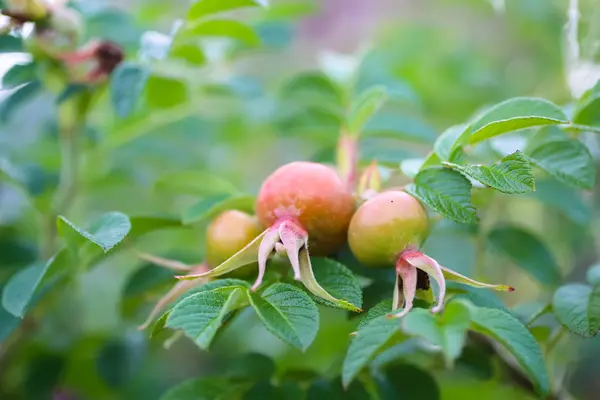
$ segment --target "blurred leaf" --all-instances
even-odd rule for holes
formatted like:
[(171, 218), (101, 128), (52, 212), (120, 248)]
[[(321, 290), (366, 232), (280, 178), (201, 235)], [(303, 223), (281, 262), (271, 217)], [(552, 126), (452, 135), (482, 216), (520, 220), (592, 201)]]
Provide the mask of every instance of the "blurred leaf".
[(369, 120), (383, 105), (389, 97), (386, 88), (382, 86), (374, 86), (365, 90), (354, 99), (350, 107), (347, 118), (347, 129), (351, 135), (358, 135), (361, 133), (364, 126)]
[(39, 80), (34, 80), (17, 88), (4, 98), (0, 104), (0, 122), (7, 123), (8, 121), (15, 111), (34, 97), (42, 90), (42, 86)]
[(529, 194), (529, 196), (539, 200), (543, 203), (559, 210), (575, 223), (582, 226), (586, 226), (590, 224), (591, 220), (591, 208), (583, 200), (580, 193), (572, 187), (564, 184), (554, 179), (549, 179), (539, 180), (536, 180), (536, 191)]
[(267, 20), (254, 25), (253, 27), (259, 37), (262, 47), (276, 49), (285, 49), (292, 41), (294, 33), (294, 26), (290, 23), (281, 21)]
[(261, 13), (265, 18), (273, 20), (291, 19), (295, 20), (297, 18), (311, 15), (318, 11), (318, 7), (314, 1), (297, 0), (288, 2), (271, 4)]
[(140, 216), (130, 217), (131, 225), (131, 229), (128, 235), (128, 239), (134, 240), (152, 231), (182, 226), (180, 218), (170, 217), (141, 216)]
[(69, 254), (63, 250), (57, 253), (46, 262), (37, 262), (19, 271), (14, 275), (11, 278), (4, 287), (2, 295), (2, 304), (5, 309), (16, 317), (24, 317), (29, 305), (33, 302), (36, 295), (43, 291), (44, 283), (48, 282), (51, 278), (62, 272)]
[(518, 227), (497, 227), (488, 234), (488, 242), (494, 249), (507, 257), (517, 266), (521, 268), (543, 284), (550, 285), (555, 285), (559, 283), (561, 279), (560, 268), (557, 264), (552, 254), (542, 242), (530, 233)]
[(583, 94), (576, 104), (573, 118), (573, 122), (577, 124), (590, 125), (597, 125), (600, 121), (600, 80), (595, 85)]
[(125, 386), (135, 375), (142, 365), (145, 354), (145, 342), (140, 332), (136, 332), (130, 337), (112, 339), (105, 342), (98, 352), (96, 362), (96, 366), (98, 374), (110, 387), (117, 388)]
[(128, 216), (119, 212), (110, 212), (104, 214), (92, 224), (90, 232), (77, 227), (63, 216), (59, 216), (57, 221), (58, 231), (61, 236), (65, 239), (71, 248), (78, 249), (88, 241), (99, 247), (106, 253), (123, 240), (123, 239), (129, 232), (131, 228), (131, 223)]
[(99, 37), (105, 40), (109, 40), (127, 48), (136, 50), (141, 36), (141, 31), (136, 22), (133, 15), (126, 10), (116, 6), (100, 7), (99, 10), (86, 17), (85, 25), (85, 35), (87, 39), (97, 38)]
[(522, 154), (518, 151), (503, 158), (500, 163), (492, 166), (468, 165), (463, 166), (450, 163), (443, 163), (443, 164), (468, 176), (480, 182), (501, 192), (511, 194), (517, 194), (530, 192), (535, 190), (535, 183), (533, 173), (530, 164)]
[(241, 356), (227, 362), (221, 374), (228, 379), (238, 381), (240, 380), (254, 382), (264, 379), (269, 379), (276, 373), (276, 367), (272, 359), (262, 354), (254, 353), (250, 353)]
[(227, 380), (220, 377), (204, 377), (188, 380), (168, 390), (159, 400), (225, 400), (230, 398), (239, 388)]
[(383, 400), (390, 400), (394, 399), (409, 400), (415, 399), (424, 400), (440, 400), (442, 391), (435, 379), (429, 372), (414, 365), (402, 364), (393, 366), (386, 371), (385, 375), (393, 390), (389, 395), (391, 397), (383, 396)]
[(244, 307), (248, 304), (247, 289), (243, 287), (232, 286), (230, 291), (205, 291), (193, 294), (185, 298), (174, 306), (169, 315), (166, 322), (167, 327), (175, 329), (180, 329), (202, 349), (208, 349), (214, 337), (221, 326), (226, 315), (232, 311)]
[[(311, 263), (313, 267), (313, 271), (316, 279), (321, 286), (334, 297), (339, 299), (343, 299), (349, 302), (357, 308), (362, 308), (362, 291), (356, 278), (350, 270), (342, 264), (334, 260), (323, 257), (311, 257)], [(331, 307), (340, 308), (333, 303), (320, 298), (311, 294), (311, 296), (317, 303), (326, 305)]]
[(362, 370), (377, 354), (382, 349), (391, 341), (395, 334), (399, 332), (399, 324), (397, 320), (388, 318), (384, 314), (370, 321), (358, 330), (349, 347), (344, 360), (342, 370), (342, 380), (344, 387), (347, 387)]
[(18, 326), (22, 320), (20, 318), (13, 315), (7, 311), (4, 307), (0, 307), (0, 344), (2, 344), (12, 333)]
[(586, 279), (588, 283), (594, 286), (596, 286), (600, 284), (600, 263), (593, 265), (587, 270), (586, 275)]
[(29, 62), (25, 64), (15, 64), (8, 70), (6, 72), (2, 78), (2, 89), (9, 89), (27, 83), (36, 79), (37, 75), (37, 64), (33, 62)]
[(431, 168), (420, 171), (415, 178), (414, 183), (407, 186), (406, 191), (443, 216), (460, 223), (473, 223), (478, 220), (474, 206), (471, 204), (470, 193), (471, 185), (467, 178), (455, 171), (442, 168)]
[(197, 0), (188, 11), (187, 18), (188, 20), (192, 20), (212, 14), (233, 10), (238, 8), (259, 6), (260, 7), (268, 7), (268, 0)]
[(198, 22), (184, 31), (185, 36), (200, 36), (225, 37), (235, 39), (247, 45), (254, 46), (260, 44), (260, 38), (250, 26), (235, 20), (217, 19), (213, 19), (211, 20)]
[(553, 311), (558, 321), (570, 331), (580, 336), (587, 337), (595, 337), (600, 329), (600, 286), (593, 287), (588, 285), (580, 284), (567, 284), (559, 288), (554, 294), (552, 302)]
[(544, 170), (559, 180), (575, 187), (591, 189), (595, 183), (596, 172), (593, 158), (585, 145), (577, 140), (565, 140), (549, 142), (534, 148), (528, 155), (532, 163)]
[(155, 108), (170, 108), (185, 103), (188, 99), (188, 88), (186, 84), (179, 80), (171, 78), (153, 75), (148, 78), (146, 85), (146, 101), (149, 106)]
[(534, 384), (538, 393), (543, 396), (547, 395), (550, 389), (545, 362), (538, 344), (535, 339), (523, 324), (517, 319), (509, 314), (497, 309), (481, 308), (473, 307), (471, 311), (471, 318), (474, 330), (483, 334), (491, 337), (502, 344), (518, 361)]
[(23, 44), (21, 38), (6, 34), (2, 34), (4, 35), (0, 35), (0, 53), (6, 53), (23, 52)]
[(56, 96), (56, 103), (61, 104), (75, 97), (80, 94), (87, 92), (90, 95), (93, 89), (92, 85), (77, 83), (70, 83)]
[(418, 156), (418, 153), (407, 148), (406, 144), (396, 140), (369, 138), (365, 138), (360, 142), (359, 155), (359, 161), (369, 164), (375, 159), (380, 165), (389, 166), (396, 169), (402, 161)]
[(413, 310), (401, 320), (401, 325), (404, 332), (414, 336), (420, 336), (424, 338), (430, 343), (436, 346), (440, 346), (443, 352), (448, 367), (452, 366), (455, 360), (460, 356), (463, 347), (465, 343), (466, 333), (470, 325), (470, 310), (468, 305), (460, 301), (451, 301), (445, 307), (442, 315), (432, 315), (428, 310), (420, 308)]
[(557, 124), (565, 124), (569, 123), (568, 118), (560, 108), (547, 100), (535, 98), (514, 98), (505, 101), (494, 106), (487, 110), (472, 123), (464, 135), (468, 135), (468, 143), (475, 143), (509, 132), (535, 126), (539, 126)]
[(279, 92), (280, 97), (286, 99), (291, 99), (298, 103), (307, 104), (323, 104), (328, 103), (341, 105), (342, 101), (342, 93), (337, 84), (324, 74), (320, 72), (303, 72), (292, 77), (283, 84)]
[(143, 67), (130, 62), (124, 62), (119, 65), (111, 75), (110, 86), (111, 101), (117, 115), (122, 118), (126, 118), (134, 110), (143, 90), (150, 73)]
[(286, 343), (302, 351), (306, 351), (315, 338), (319, 328), (319, 313), (315, 304), (305, 292), (291, 285), (282, 283), (276, 283), (268, 287), (262, 294), (250, 293), (250, 301), (257, 314), (267, 329)]
[(433, 143), (436, 137), (436, 131), (430, 126), (423, 121), (417, 118), (393, 114), (378, 113), (371, 118), (365, 125), (361, 137), (385, 137), (414, 142), (428, 144)]
[(255, 198), (251, 196), (216, 195), (201, 200), (182, 212), (182, 221), (184, 225), (186, 225), (208, 220), (220, 213), (226, 210), (235, 209), (252, 213), (254, 212)]
[(170, 55), (171, 57), (184, 60), (191, 64), (195, 66), (204, 65), (206, 61), (206, 57), (203, 51), (198, 45), (189, 43), (175, 43), (170, 50)]
[(45, 399), (52, 398), (53, 394), (63, 375), (66, 365), (66, 360), (64, 354), (49, 352), (44, 351), (34, 356), (33, 359), (29, 360), (25, 370), (25, 392), (28, 399)]
[(232, 183), (217, 175), (207, 171), (191, 170), (189, 171), (178, 171), (160, 176), (155, 183), (155, 190), (163, 192), (170, 192), (173, 194), (183, 194), (199, 196), (203, 196), (219, 194), (235, 194), (240, 192)]
[(146, 265), (134, 272), (128, 279), (123, 290), (123, 299), (140, 296), (146, 294), (155, 287), (168, 283), (172, 286), (174, 279), (173, 280), (174, 271), (161, 267), (153, 265)]

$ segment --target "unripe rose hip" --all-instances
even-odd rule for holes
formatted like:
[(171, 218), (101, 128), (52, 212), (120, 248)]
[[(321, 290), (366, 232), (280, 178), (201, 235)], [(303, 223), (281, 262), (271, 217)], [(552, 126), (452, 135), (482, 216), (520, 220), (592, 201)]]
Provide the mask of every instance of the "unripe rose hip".
[(331, 168), (321, 164), (309, 162), (292, 162), (281, 167), (272, 173), (263, 183), (258, 195), (256, 209), (259, 220), (265, 226), (271, 226), (283, 220), (288, 219), (296, 221), (308, 234), (310, 252), (314, 255), (327, 255), (339, 249), (345, 242), (349, 223), (355, 208), (354, 198), (347, 190), (335, 171)]
[(378, 194), (361, 205), (351, 220), (348, 232), (348, 241), (351, 249), (356, 258), (364, 265), (370, 267), (388, 267), (395, 263), (400, 253), (408, 247), (419, 248), (427, 236), (428, 232), (428, 217), (426, 211), (417, 199), (404, 192), (398, 191), (390, 191)]
[[(396, 275), (393, 304), (394, 311), (404, 304), (403, 310), (391, 316), (398, 318), (404, 316), (411, 310), (418, 285), (418, 269), (426, 273), (437, 282), (439, 289), (437, 304), (430, 310), (437, 313), (443, 309), (446, 289), (446, 280), (453, 280), (470, 286), (489, 288), (502, 291), (513, 291), (512, 287), (504, 285), (491, 285), (475, 281), (440, 265), (432, 258), (420, 252), (419, 249), (428, 235), (429, 223), (426, 211), (418, 200), (406, 192), (395, 190), (391, 190), (373, 196), (359, 207), (351, 221), (348, 234), (349, 245), (356, 258), (364, 265), (370, 267), (395, 267)], [(399, 292), (402, 285), (402, 296)]]
[[(206, 237), (206, 262), (212, 267), (216, 267), (242, 249), (262, 232), (261, 227), (255, 217), (243, 212), (236, 210), (229, 210), (222, 213), (213, 220), (207, 228)], [(247, 278), (256, 270), (256, 266), (249, 265), (233, 271), (228, 276), (239, 278)]]

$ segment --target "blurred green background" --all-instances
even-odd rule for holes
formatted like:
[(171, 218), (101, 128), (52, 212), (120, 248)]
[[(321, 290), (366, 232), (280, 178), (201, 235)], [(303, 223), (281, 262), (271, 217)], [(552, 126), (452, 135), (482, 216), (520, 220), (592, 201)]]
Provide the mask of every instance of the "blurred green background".
[[(82, 226), (108, 210), (134, 215), (178, 215), (210, 189), (188, 179), (206, 171), (230, 181), (245, 193), (256, 194), (262, 180), (275, 168), (289, 161), (309, 159), (332, 163), (339, 128), (326, 109), (307, 115), (290, 107), (281, 88), (301, 71), (323, 71), (335, 80), (356, 65), (359, 87), (381, 82), (391, 90), (394, 99), (383, 112), (402, 126), (402, 138), (364, 140), (360, 159), (365, 163), (376, 157), (383, 166), (398, 166), (402, 160), (424, 156), (439, 133), (451, 125), (462, 123), (481, 108), (515, 96), (537, 96), (566, 106), (597, 80), (600, 67), (600, 3), (594, 0), (580, 0), (579, 54), (592, 72), (587, 76), (566, 62), (565, 30), (568, 0), (347, 0), (297, 1), (271, 0), (271, 8), (242, 10), (233, 14), (256, 29), (261, 44), (213, 39), (180, 50), (180, 55), (160, 59), (161, 43), (190, 7), (187, 0), (102, 1), (73, 2), (86, 18), (86, 38), (103, 37), (123, 45), (130, 59), (152, 60), (152, 75), (134, 114), (124, 120), (115, 115), (106, 93), (94, 107), (82, 138), (81, 185), (67, 217)], [(319, 336), (305, 354), (290, 348), (265, 330), (248, 308), (221, 333), (208, 353), (183, 338), (165, 350), (163, 337), (149, 339), (148, 333), (136, 330), (154, 303), (173, 283), (170, 273), (140, 262), (131, 251), (120, 251), (107, 256), (78, 279), (77, 290), (52, 294), (52, 302), (24, 320), (12, 335), (6, 336), (16, 322), (5, 316), (0, 320), (0, 399), (157, 399), (170, 387), (190, 377), (232, 370), (236, 358), (254, 352), (274, 359), (279, 377), (337, 376), (355, 322), (344, 311), (322, 308)], [(29, 200), (44, 210), (56, 186), (60, 166), (54, 94), (41, 91), (13, 110), (2, 109), (4, 122), (0, 127), (0, 159), (18, 170), (26, 189), (0, 181), (0, 286), (17, 271), (36, 259), (41, 245), (40, 216)], [(485, 225), (510, 222), (535, 233), (548, 248), (566, 280), (581, 280), (589, 266), (597, 262), (600, 245), (600, 191), (580, 193), (549, 178), (540, 181), (534, 195), (497, 196), (485, 212)], [(550, 361), (552, 376), (561, 376), (574, 398), (595, 399), (600, 389), (600, 341), (571, 338), (560, 345)], [(442, 398), (528, 398), (526, 393), (486, 377), (485, 366), (474, 372), (459, 365), (454, 371), (436, 371)], [(466, 229), (451, 223), (439, 223), (426, 244), (426, 251), (452, 269), (469, 274), (475, 273), (475, 240)], [(192, 262), (202, 261), (204, 223), (153, 232), (135, 243), (137, 249)], [(509, 307), (546, 301), (552, 293), (547, 288), (515, 268), (508, 259), (490, 249), (484, 271), (490, 281), (507, 281), (520, 290), (503, 298)], [(487, 151), (505, 155), (521, 143), (524, 133), (492, 141)], [(27, 59), (26, 54), (0, 54), (2, 70)], [(598, 160), (600, 150), (598, 134), (582, 137)], [(30, 340), (17, 340), (24, 330)]]

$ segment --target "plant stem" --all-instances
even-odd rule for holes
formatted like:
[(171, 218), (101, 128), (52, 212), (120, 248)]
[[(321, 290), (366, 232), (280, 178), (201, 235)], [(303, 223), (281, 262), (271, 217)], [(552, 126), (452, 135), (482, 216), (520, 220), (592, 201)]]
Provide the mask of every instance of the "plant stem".
[(59, 214), (66, 212), (71, 205), (77, 193), (79, 156), (78, 141), (80, 128), (84, 125), (82, 120), (77, 123), (62, 123), (59, 121), (60, 134), (59, 138), (61, 157), (61, 163), (58, 186), (51, 205), (50, 211), (47, 216), (44, 226), (44, 241), (42, 255), (44, 259), (51, 257), (55, 249), (56, 235), (56, 219)]

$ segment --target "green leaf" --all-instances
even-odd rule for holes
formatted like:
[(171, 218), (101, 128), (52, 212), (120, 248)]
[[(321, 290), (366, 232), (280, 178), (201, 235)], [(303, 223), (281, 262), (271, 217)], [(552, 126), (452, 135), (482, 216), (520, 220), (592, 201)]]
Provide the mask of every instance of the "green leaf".
[(366, 138), (369, 137), (375, 137), (392, 138), (419, 143), (429, 144), (434, 142), (436, 137), (436, 131), (422, 120), (412, 117), (388, 113), (378, 113), (371, 118), (364, 126), (361, 136)]
[(238, 386), (227, 380), (220, 377), (204, 377), (188, 380), (168, 390), (159, 400), (225, 400), (230, 399), (235, 392), (239, 390)]
[(591, 285), (596, 286), (600, 284), (600, 263), (593, 265), (587, 270), (586, 275), (586, 279)]
[(180, 329), (202, 349), (208, 349), (218, 330), (221, 326), (226, 315), (232, 311), (243, 307), (248, 304), (248, 298), (247, 289), (242, 287), (230, 287), (232, 291), (205, 291), (188, 296), (174, 306), (169, 315), (166, 321), (166, 326), (175, 329)]
[(268, 7), (268, 0), (197, 0), (188, 11), (187, 17), (190, 21), (207, 15), (218, 13), (246, 7)]
[(540, 240), (530, 233), (518, 227), (498, 227), (491, 231), (488, 235), (487, 241), (495, 250), (509, 258), (515, 265), (521, 268), (543, 284), (550, 285), (555, 285), (559, 283), (561, 279), (560, 268), (557, 264), (552, 254), (545, 245)]
[(5, 97), (0, 105), (0, 122), (4, 123), (8, 122), (13, 113), (21, 106), (29, 101), (41, 91), (42, 86), (39, 80), (34, 80), (17, 88), (11, 93)]
[(591, 189), (595, 184), (596, 171), (593, 158), (586, 146), (582, 143), (576, 140), (565, 140), (561, 141), (554, 141), (543, 144), (533, 149), (528, 155), (532, 163), (533, 163), (559, 180), (575, 187)]
[(422, 337), (432, 344), (441, 348), (444, 354), (447, 366), (451, 367), (456, 359), (460, 356), (466, 339), (466, 333), (470, 325), (470, 310), (469, 305), (461, 301), (451, 301), (445, 306), (443, 314), (434, 316), (426, 309), (418, 308), (413, 310), (401, 320), (401, 325), (404, 332), (410, 335)]
[(65, 239), (71, 248), (77, 249), (82, 246), (88, 241), (99, 247), (106, 253), (123, 240), (123, 239), (129, 232), (131, 228), (131, 223), (128, 216), (119, 212), (110, 212), (104, 214), (93, 223), (89, 232), (78, 227), (64, 217), (59, 215), (57, 222), (58, 232)]
[(184, 225), (186, 225), (208, 220), (220, 213), (226, 210), (235, 209), (242, 211), (253, 212), (255, 204), (255, 198), (251, 196), (243, 196), (217, 195), (201, 200), (182, 212), (182, 221)]
[(518, 361), (534, 384), (539, 394), (545, 396), (550, 390), (545, 362), (538, 344), (535, 339), (523, 324), (516, 317), (497, 309), (472, 307), (471, 312), (472, 329), (476, 331), (491, 337), (502, 344)]
[(174, 58), (181, 59), (186, 61), (192, 65), (197, 66), (204, 65), (206, 62), (206, 57), (200, 46), (194, 43), (174, 43), (170, 50), (169, 55)]
[(590, 224), (591, 220), (591, 209), (590, 205), (583, 201), (581, 194), (579, 191), (572, 187), (562, 183), (555, 179), (550, 179), (536, 180), (536, 190), (527, 196), (532, 197), (549, 206), (561, 211), (567, 217), (580, 226), (586, 226)]
[(304, 72), (294, 76), (283, 84), (278, 96), (283, 99), (292, 100), (297, 103), (306, 104), (330, 104), (341, 105), (342, 101), (342, 93), (339, 87), (329, 78), (325, 74), (318, 72)]
[[(393, 365), (385, 371), (386, 382), (391, 390), (384, 392), (382, 399), (390, 400), (397, 399), (401, 392), (401, 399), (412, 400), (440, 400), (444, 398), (441, 394), (442, 392), (446, 393), (447, 389), (447, 384), (440, 390), (440, 386), (434, 377), (432, 372), (422, 367), (406, 363)], [(387, 384), (382, 389), (386, 389)]]
[(357, 327), (357, 330), (359, 330), (366, 325), (372, 320), (381, 316), (383, 316), (391, 313), (393, 308), (393, 303), (392, 299), (387, 299), (378, 303), (374, 306), (368, 310), (368, 312), (361, 318)]
[(241, 192), (230, 182), (217, 175), (206, 171), (193, 170), (191, 171), (180, 171), (163, 175), (154, 183), (154, 190), (162, 192), (167, 192), (178, 195), (181, 194), (204, 197), (205, 196), (220, 194), (237, 194)]
[(23, 84), (27, 83), (36, 79), (37, 66), (34, 62), (30, 62), (25, 64), (15, 64), (6, 72), (2, 78), (2, 88), (5, 89), (13, 88)]
[(460, 223), (473, 223), (478, 221), (475, 208), (471, 203), (470, 194), (471, 184), (468, 179), (458, 172), (443, 168), (428, 168), (419, 172), (415, 178), (414, 183), (407, 186), (406, 191), (443, 216)]
[(186, 103), (188, 100), (188, 87), (185, 82), (174, 78), (154, 75), (152, 75), (147, 79), (145, 95), (147, 105), (152, 108), (167, 109)]
[(68, 258), (68, 252), (63, 250), (58, 252), (46, 262), (37, 262), (19, 271), (14, 275), (10, 279), (5, 286), (2, 295), (2, 305), (5, 309), (16, 317), (23, 318), (28, 308), (35, 299), (36, 296), (40, 295), (47, 283), (51, 282), (53, 278), (58, 276), (64, 272), (65, 265)]
[(358, 96), (352, 103), (347, 118), (347, 129), (351, 135), (356, 135), (360, 134), (364, 126), (369, 120), (383, 105), (389, 97), (387, 90), (384, 86), (373, 86), (361, 92)]
[(308, 348), (315, 338), (319, 327), (319, 314), (316, 305), (305, 292), (291, 285), (282, 283), (277, 283), (267, 288), (261, 295), (254, 293), (250, 293), (250, 301), (257, 314), (268, 330), (285, 342), (298, 349), (304, 351)]
[(590, 125), (597, 125), (600, 121), (600, 80), (594, 86), (584, 93), (577, 103), (574, 111), (573, 122), (577, 124)]
[(347, 387), (362, 370), (384, 347), (390, 343), (395, 334), (399, 332), (399, 320), (387, 318), (385, 314), (370, 321), (359, 330), (357, 332), (349, 347), (343, 362), (342, 371), (342, 380), (344, 387)]
[(568, 284), (560, 287), (554, 294), (552, 304), (555, 315), (559, 322), (570, 331), (580, 336), (587, 337), (595, 337), (600, 329), (600, 286), (593, 287), (585, 284)]
[(0, 307), (0, 345), (7, 339), (18, 326), (21, 321), (20, 318), (16, 317), (10, 313), (2, 307)]
[(111, 101), (116, 114), (121, 118), (125, 118), (132, 113), (143, 91), (149, 76), (149, 72), (142, 66), (129, 62), (123, 62), (111, 73), (110, 88)]
[(182, 33), (185, 36), (198, 36), (225, 37), (235, 39), (247, 45), (252, 46), (260, 44), (260, 38), (250, 26), (235, 20), (219, 19), (213, 19), (211, 20), (199, 22), (188, 28)]
[(182, 226), (180, 218), (172, 217), (148, 216), (134, 216), (130, 217), (131, 225), (131, 229), (128, 235), (129, 240), (135, 240), (144, 235), (157, 230), (172, 228), (178, 228)]
[[(346, 267), (342, 264), (334, 260), (323, 257), (311, 257), (311, 262), (314, 274), (316, 279), (323, 288), (334, 297), (346, 300), (357, 308), (362, 308), (362, 291), (354, 274)], [(332, 307), (340, 308), (340, 306), (316, 296), (312, 296), (316, 302)]]
[(478, 181), (501, 192), (511, 194), (517, 194), (530, 192), (535, 190), (535, 183), (533, 173), (530, 164), (522, 154), (518, 151), (503, 158), (500, 163), (492, 166), (470, 165), (463, 166), (445, 162), (444, 165), (460, 172), (465, 175)]
[(475, 143), (506, 133), (530, 127), (557, 124), (568, 124), (569, 120), (560, 107), (546, 100), (537, 98), (513, 98), (500, 103), (487, 110), (472, 123), (464, 135), (461, 135), (461, 139), (466, 137), (468, 143)]
[(6, 53), (23, 52), (23, 46), (22, 39), (8, 34), (0, 35), (0, 53)]
[(450, 127), (443, 132), (436, 140), (434, 144), (434, 152), (440, 160), (451, 161), (451, 156), (453, 152), (460, 144), (459, 142), (457, 145), (457, 140), (466, 129), (468, 127), (465, 125), (456, 125)]

